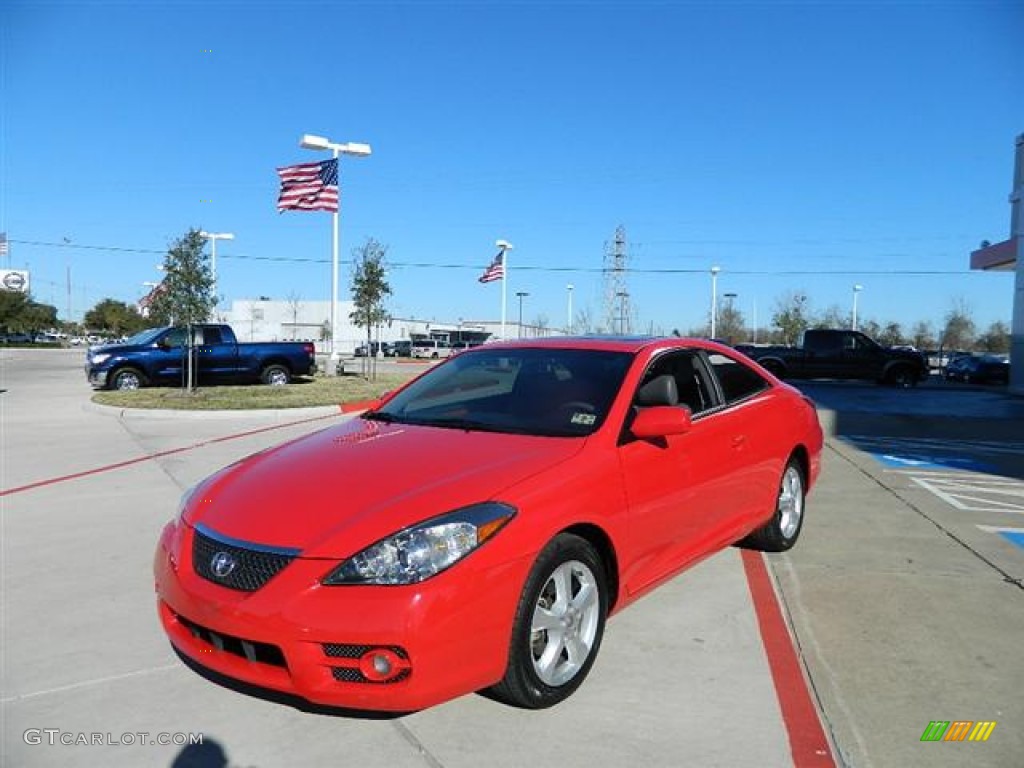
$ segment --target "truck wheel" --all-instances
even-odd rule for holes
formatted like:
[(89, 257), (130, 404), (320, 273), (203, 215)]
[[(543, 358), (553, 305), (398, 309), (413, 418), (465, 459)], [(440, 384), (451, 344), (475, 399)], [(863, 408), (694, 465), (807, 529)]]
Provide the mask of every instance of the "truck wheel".
[(265, 367), (261, 374), (261, 380), (266, 384), (272, 386), (282, 386), (287, 385), (290, 381), (290, 372), (285, 366), (278, 364), (272, 364)]
[(118, 370), (110, 380), (109, 385), (110, 389), (125, 391), (136, 390), (143, 386), (145, 382), (143, 374), (136, 369), (126, 367)]
[(914, 372), (910, 367), (901, 365), (891, 369), (887, 376), (886, 381), (891, 385), (900, 388), (909, 388), (917, 385), (918, 381), (917, 377)]

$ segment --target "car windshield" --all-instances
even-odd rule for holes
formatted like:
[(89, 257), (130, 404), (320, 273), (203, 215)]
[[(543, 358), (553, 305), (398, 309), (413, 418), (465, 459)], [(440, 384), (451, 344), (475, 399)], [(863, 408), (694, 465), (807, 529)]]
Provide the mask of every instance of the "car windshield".
[(125, 340), (124, 344), (129, 345), (136, 345), (143, 346), (152, 342), (164, 329), (162, 328), (152, 328), (143, 331)]
[(478, 348), (459, 355), (425, 375), (397, 394), (378, 410), (366, 414), (364, 418), (382, 421), (460, 429), (551, 436), (586, 436), (600, 428), (621, 385), (632, 358), (630, 353), (574, 349), (482, 349)]

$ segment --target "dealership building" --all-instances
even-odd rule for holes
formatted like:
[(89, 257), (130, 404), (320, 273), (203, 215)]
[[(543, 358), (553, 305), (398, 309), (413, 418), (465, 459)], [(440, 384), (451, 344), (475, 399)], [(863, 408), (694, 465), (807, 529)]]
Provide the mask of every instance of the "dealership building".
[(1011, 272), (1015, 276), (1012, 318), (1010, 392), (1024, 396), (1024, 133), (1016, 138), (1016, 146), (1013, 188), (1010, 195), (1011, 213), (1010, 235), (1008, 239), (994, 244), (988, 244), (970, 254), (970, 267), (977, 270)]

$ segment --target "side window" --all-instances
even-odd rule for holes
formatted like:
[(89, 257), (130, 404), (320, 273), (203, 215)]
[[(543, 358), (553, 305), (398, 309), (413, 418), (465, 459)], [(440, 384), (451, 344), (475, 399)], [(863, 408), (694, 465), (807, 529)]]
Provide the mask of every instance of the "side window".
[(173, 328), (164, 338), (164, 342), (167, 347), (172, 348), (180, 348), (185, 345), (186, 333), (184, 328)]
[(726, 403), (731, 404), (747, 398), (764, 390), (770, 385), (756, 372), (747, 366), (725, 355), (715, 352), (708, 353), (708, 359), (715, 374), (719, 381)]
[(698, 372), (692, 352), (681, 351), (663, 354), (652, 362), (641, 382), (641, 386), (660, 375), (669, 374), (675, 379), (679, 397), (679, 404), (688, 407), (694, 415), (714, 406), (714, 401), (703, 377)]
[(211, 345), (218, 345), (223, 343), (223, 340), (220, 328), (212, 327), (206, 327), (202, 329), (203, 338), (201, 343), (208, 346)]

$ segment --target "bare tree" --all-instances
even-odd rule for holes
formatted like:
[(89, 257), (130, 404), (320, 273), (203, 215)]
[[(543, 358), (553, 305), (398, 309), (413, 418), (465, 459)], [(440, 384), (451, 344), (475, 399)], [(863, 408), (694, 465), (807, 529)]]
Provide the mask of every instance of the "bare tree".
[(790, 345), (795, 344), (810, 324), (808, 317), (809, 311), (806, 294), (802, 292), (791, 292), (777, 300), (771, 323), (780, 331), (783, 342)]
[(960, 298), (954, 305), (947, 314), (945, 320), (945, 326), (942, 333), (942, 346), (947, 349), (968, 349), (973, 346), (976, 332), (976, 327), (969, 307), (964, 300)]
[(1004, 354), (1010, 351), (1011, 334), (1009, 327), (1003, 321), (996, 321), (990, 325), (987, 331), (978, 338), (978, 345), (983, 351), (995, 354)]
[(594, 332), (592, 314), (588, 306), (577, 310), (574, 322), (573, 329), (573, 333), (582, 335)]
[(877, 339), (882, 344), (889, 347), (900, 345), (904, 343), (904, 339), (901, 326), (898, 322), (889, 322), (883, 328)]
[(296, 340), (297, 323), (297, 319), (301, 305), (301, 298), (299, 294), (293, 290), (287, 297), (287, 304), (292, 316), (292, 340)]
[(818, 329), (836, 329), (849, 328), (852, 322), (850, 313), (845, 313), (838, 305), (833, 304), (824, 311), (816, 316), (813, 321), (811, 327)]
[(936, 342), (933, 329), (930, 323), (925, 321), (919, 321), (914, 325), (911, 338), (913, 344), (918, 350), (929, 349), (936, 346)]
[(718, 313), (716, 332), (718, 338), (729, 344), (735, 344), (745, 339), (746, 335), (744, 315), (736, 308), (730, 299)]

